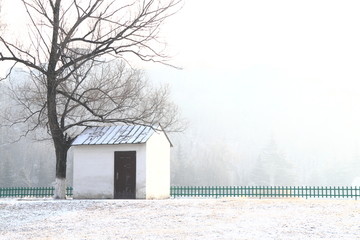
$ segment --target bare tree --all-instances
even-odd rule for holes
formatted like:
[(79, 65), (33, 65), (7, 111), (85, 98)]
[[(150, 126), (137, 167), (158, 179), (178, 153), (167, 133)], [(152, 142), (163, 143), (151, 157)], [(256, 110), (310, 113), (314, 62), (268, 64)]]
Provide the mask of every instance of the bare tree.
[[(161, 113), (152, 115), (145, 110), (146, 106), (152, 109), (158, 106), (153, 106), (151, 102), (142, 109), (132, 108), (127, 101), (117, 102), (122, 97), (110, 94), (111, 89), (106, 87), (102, 78), (107, 74), (96, 75), (91, 69), (97, 64), (99, 59), (126, 58), (127, 54), (131, 54), (145, 61), (159, 62), (167, 64), (167, 57), (164, 53), (164, 46), (159, 40), (159, 28), (166, 19), (178, 11), (182, 0), (133, 0), (129, 1), (107, 0), (90, 0), (86, 1), (76, 0), (67, 1), (55, 0), (21, 0), (30, 21), (28, 33), (29, 42), (24, 41), (10, 42), (4, 36), (0, 36), (0, 61), (14, 61), (13, 69), (16, 64), (21, 64), (28, 67), (32, 81), (28, 83), (29, 92), (24, 92), (24, 98), (23, 106), (27, 106), (30, 115), (21, 121), (31, 122), (32, 126), (29, 130), (42, 126), (46, 126), (54, 143), (56, 158), (56, 189), (55, 198), (65, 198), (66, 155), (74, 136), (70, 132), (76, 125), (85, 126), (93, 122), (128, 122), (150, 124), (161, 118)], [(129, 110), (130, 115), (135, 117), (123, 118), (121, 114), (124, 110)], [(129, 89), (125, 89), (120, 93), (132, 95), (132, 84)], [(85, 112), (91, 116), (88, 120), (80, 118)], [(161, 90), (159, 95), (154, 94), (152, 100), (161, 99)], [(38, 105), (33, 107), (33, 98), (37, 98)], [(37, 89), (33, 92), (42, 93), (37, 96), (33, 95), (31, 89)], [(127, 78), (134, 78), (134, 73), (128, 73)], [(118, 70), (113, 79), (123, 72)], [(85, 81), (89, 75), (93, 75), (90, 81)]]
[[(57, 89), (57, 110), (60, 126), (68, 136), (76, 136), (83, 127), (94, 126), (101, 124), (123, 123), (147, 125), (161, 124), (162, 128), (171, 131), (181, 131), (183, 126), (179, 118), (177, 106), (169, 100), (169, 88), (163, 85), (155, 86), (148, 82), (142, 71), (129, 67), (124, 61), (96, 62), (92, 61), (73, 72), (66, 82), (62, 82)], [(8, 105), (2, 118), (12, 125), (26, 123), (27, 129), (23, 134), (26, 135), (39, 127), (48, 127), (48, 121), (46, 91), (46, 82), (42, 74), (27, 76), (24, 71), (16, 77), (10, 77), (8, 83), (8, 94), (10, 99), (15, 100), (14, 104)]]

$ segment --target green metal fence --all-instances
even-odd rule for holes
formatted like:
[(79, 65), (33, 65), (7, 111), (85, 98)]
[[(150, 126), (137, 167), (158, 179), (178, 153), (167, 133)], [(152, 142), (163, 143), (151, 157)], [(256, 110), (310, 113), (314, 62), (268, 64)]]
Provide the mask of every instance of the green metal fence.
[[(357, 199), (360, 198), (360, 187), (350, 187), (346, 186), (338, 187), (308, 186), (260, 186), (171, 186), (170, 191), (171, 197), (176, 198), (187, 197), (191, 198), (195, 197), (208, 198), (235, 197), (269, 198), (289, 198), (293, 197), (312, 198), (353, 198)], [(0, 198), (11, 198), (34, 197), (52, 197), (54, 194), (54, 187), (15, 187), (11, 188), (0, 188)], [(67, 187), (66, 194), (70, 198), (73, 194), (73, 187)]]
[[(0, 198), (14, 198), (33, 197), (52, 197), (54, 194), (54, 187), (12, 187), (8, 188), (0, 188)], [(66, 192), (66, 196), (71, 197), (73, 193), (73, 188), (71, 187), (67, 187)]]
[(171, 186), (171, 195), (173, 198), (186, 197), (201, 197), (208, 198), (231, 197), (242, 197), (265, 198), (289, 198), (293, 197), (312, 198), (353, 198), (357, 199), (360, 195), (360, 187), (348, 187), (342, 186), (342, 187), (304, 186), (289, 187), (283, 186)]

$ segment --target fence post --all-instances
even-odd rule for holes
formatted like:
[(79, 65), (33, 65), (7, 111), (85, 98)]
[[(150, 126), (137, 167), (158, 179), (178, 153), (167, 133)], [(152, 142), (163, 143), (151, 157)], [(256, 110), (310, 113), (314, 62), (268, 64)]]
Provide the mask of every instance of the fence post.
[(326, 185), (325, 190), (325, 198), (328, 198), (328, 190)]
[(258, 195), (260, 200), (262, 197), (262, 192), (263, 194), (262, 187), (263, 186), (259, 186), (258, 191)]

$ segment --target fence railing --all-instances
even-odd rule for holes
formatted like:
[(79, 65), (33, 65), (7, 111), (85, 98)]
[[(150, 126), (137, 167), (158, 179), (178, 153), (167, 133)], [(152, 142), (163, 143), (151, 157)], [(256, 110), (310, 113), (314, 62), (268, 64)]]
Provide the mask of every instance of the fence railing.
[(312, 198), (354, 198), (356, 199), (360, 197), (360, 187), (348, 187), (344, 186), (340, 187), (307, 186), (301, 186), (290, 187), (282, 186), (171, 186), (170, 193), (173, 198), (186, 197), (200, 197), (209, 198), (232, 197), (241, 197), (264, 198), (289, 198), (293, 197)]
[[(0, 198), (14, 198), (33, 197), (52, 197), (54, 194), (54, 187), (12, 187), (8, 188), (0, 188)], [(66, 194), (68, 197), (72, 196), (73, 192), (73, 188), (68, 186), (66, 190)]]
[[(312, 198), (353, 198), (357, 199), (360, 198), (360, 187), (350, 187), (346, 186), (338, 187), (308, 186), (239, 186), (171, 186), (170, 190), (170, 194), (172, 198), (191, 197), (213, 198), (230, 197), (240, 197), (263, 198), (289, 198), (293, 197)], [(35, 197), (52, 197), (54, 194), (54, 187), (15, 187), (11, 188), (0, 188), (0, 198), (12, 198)], [(66, 194), (70, 198), (73, 194), (73, 187), (67, 187)]]

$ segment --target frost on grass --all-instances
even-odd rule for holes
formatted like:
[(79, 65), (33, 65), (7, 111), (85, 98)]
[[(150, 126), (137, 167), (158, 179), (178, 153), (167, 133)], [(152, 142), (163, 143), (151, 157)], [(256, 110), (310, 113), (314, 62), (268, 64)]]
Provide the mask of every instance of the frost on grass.
[(151, 201), (141, 200), (127, 201), (108, 200), (36, 201), (0, 201), (0, 239), (305, 239), (360, 239), (360, 203), (352, 200), (283, 200), (231, 199), (173, 199), (171, 200)]

